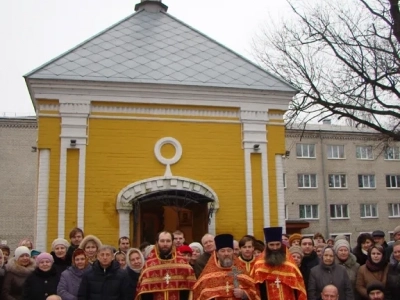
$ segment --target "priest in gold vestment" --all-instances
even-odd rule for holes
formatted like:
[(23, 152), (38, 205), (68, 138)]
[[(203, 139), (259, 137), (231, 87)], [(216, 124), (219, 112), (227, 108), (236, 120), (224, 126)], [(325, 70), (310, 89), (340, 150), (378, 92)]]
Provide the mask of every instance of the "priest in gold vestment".
[(215, 237), (215, 242), (216, 250), (211, 256), (208, 262), (197, 281), (193, 289), (193, 300), (206, 300), (213, 299), (217, 300), (222, 299), (230, 300), (239, 299), (260, 300), (254, 281), (249, 275), (246, 270), (246, 266), (235, 257), (233, 251), (233, 236), (229, 234), (221, 234)]
[(192, 289), (196, 280), (194, 272), (192, 268), (188, 263), (186, 258), (180, 255), (172, 244), (173, 242), (173, 235), (169, 232), (160, 232), (157, 237), (156, 245), (147, 258), (146, 262), (138, 282), (136, 300), (192, 300)]
[(266, 242), (266, 247), (264, 252), (265, 258), (256, 261), (251, 275), (259, 286), (261, 299), (264, 300), (307, 300), (307, 296), (303, 278), (297, 266), (287, 258), (285, 251), (282, 245), (282, 227), (271, 227), (264, 229), (264, 233)]

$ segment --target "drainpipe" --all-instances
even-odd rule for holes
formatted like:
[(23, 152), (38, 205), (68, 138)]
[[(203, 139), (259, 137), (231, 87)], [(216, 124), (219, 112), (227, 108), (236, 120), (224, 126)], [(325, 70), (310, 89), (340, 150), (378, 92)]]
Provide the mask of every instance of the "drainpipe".
[(326, 179), (325, 168), (325, 157), (324, 152), (325, 154), (324, 148), (321, 130), (319, 130), (320, 138), (321, 161), (322, 174), (323, 194), (323, 199), (324, 201), (326, 214), (325, 215), (325, 236), (327, 240), (329, 237), (329, 222), (330, 212), (328, 204), (327, 193)]

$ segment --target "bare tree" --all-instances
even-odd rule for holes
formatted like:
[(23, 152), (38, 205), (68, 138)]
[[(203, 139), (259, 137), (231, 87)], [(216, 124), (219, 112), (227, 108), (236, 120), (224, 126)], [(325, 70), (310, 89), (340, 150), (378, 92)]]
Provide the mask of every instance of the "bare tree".
[(304, 0), (287, 0), (293, 12), (293, 16), (279, 25), (266, 30), (255, 44), (255, 53), (264, 67), (296, 88), (299, 92), (290, 106), (287, 119), (292, 122), (307, 122), (313, 119), (342, 118), (350, 120), (352, 125), (372, 128), (394, 140), (400, 140), (400, 92), (399, 88), (400, 68), (399, 46), (400, 42), (400, 16), (398, 0), (320, 0), (310, 4)]

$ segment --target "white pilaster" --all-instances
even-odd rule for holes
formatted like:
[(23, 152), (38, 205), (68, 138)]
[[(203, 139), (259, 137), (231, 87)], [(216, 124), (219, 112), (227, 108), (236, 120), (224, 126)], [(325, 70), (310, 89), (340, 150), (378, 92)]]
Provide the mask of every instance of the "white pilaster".
[(126, 236), (130, 237), (130, 210), (120, 209), (118, 210), (119, 218), (119, 237)]
[(68, 141), (64, 139), (61, 139), (60, 159), (59, 182), (59, 197), (58, 210), (58, 237), (63, 239), (65, 232), (65, 216), (66, 190), (66, 186), (67, 152), (67, 145)]
[(282, 228), (285, 234), (286, 230), (285, 224), (286, 226), (285, 217), (284, 193), (283, 176), (283, 166), (282, 155), (277, 154), (275, 156), (276, 178), (277, 190), (278, 212), (278, 220), (279, 224)]
[[(270, 215), (269, 194), (269, 178), (267, 152), (267, 144), (264, 144), (261, 148), (261, 152), (262, 158), (261, 156), (262, 170), (262, 176), (263, 198), (263, 203), (264, 223), (264, 228), (270, 227)], [(265, 137), (267, 134), (267, 132), (265, 132)]]
[(85, 177), (86, 155), (86, 144), (82, 145), (79, 145), (79, 164), (78, 185), (78, 193), (77, 214), (77, 227), (82, 228), (80, 229), (84, 230), (84, 215), (85, 193)]
[(252, 149), (246, 148), (244, 149), (245, 171), (245, 180), (246, 202), (246, 214), (247, 234), (250, 235), (254, 235), (253, 220), (253, 206), (252, 185), (252, 176), (251, 159), (251, 155)]
[(36, 249), (44, 252), (47, 248), (47, 236), (48, 214), (49, 183), (50, 161), (50, 149), (39, 149), (39, 163), (38, 186), (38, 196), (36, 218)]

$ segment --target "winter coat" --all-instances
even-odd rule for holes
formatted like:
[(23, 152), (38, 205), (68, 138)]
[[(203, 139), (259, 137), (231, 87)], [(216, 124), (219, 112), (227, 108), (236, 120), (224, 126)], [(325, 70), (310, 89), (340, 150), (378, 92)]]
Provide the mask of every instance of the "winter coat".
[(5, 275), (1, 297), (2, 300), (18, 300), (22, 299), (23, 284), (27, 278), (35, 269), (35, 260), (31, 258), (29, 265), (26, 267), (21, 266), (16, 262), (15, 258), (11, 258), (6, 265), (6, 275)]
[(196, 278), (199, 278), (204, 268), (207, 264), (209, 259), (210, 259), (211, 255), (210, 253), (204, 252), (196, 261), (194, 266), (194, 270)]
[(96, 261), (90, 270), (84, 274), (82, 280), (78, 293), (78, 300), (123, 300), (127, 299), (128, 289), (128, 285), (126, 272), (120, 268), (119, 263), (115, 261), (112, 261), (111, 265), (105, 269), (103, 269), (98, 261)]
[(358, 294), (355, 287), (356, 283), (356, 279), (358, 270), (360, 266), (357, 262), (354, 254), (350, 253), (348, 259), (344, 262), (340, 261), (336, 255), (335, 259), (335, 263), (339, 265), (342, 265), (346, 270), (351, 283), (351, 286), (354, 294), (354, 298), (358, 300)]
[(4, 264), (1, 268), (0, 266), (0, 300), (2, 300), (1, 292), (2, 290), (3, 285), (6, 272), (6, 270)]
[[(127, 294), (128, 299), (135, 299), (137, 286), (141, 271), (143, 269), (145, 262), (145, 260), (142, 253), (139, 249), (135, 248), (131, 248), (127, 251), (126, 258), (127, 263), (127, 267), (125, 270), (128, 280), (128, 296)], [(141, 259), (141, 264), (140, 268), (135, 270), (132, 265), (130, 261), (130, 257), (132, 253), (134, 253), (135, 252), (138, 254)]]
[(59, 280), (59, 276), (56, 269), (53, 264), (49, 271), (42, 271), (37, 267), (34, 272), (29, 275), (24, 284), (23, 289), (23, 300), (45, 300), (48, 296), (57, 294), (57, 287)]
[(63, 273), (62, 271), (61, 277), (59, 283), (57, 287), (57, 294), (64, 300), (77, 300), (78, 290), (83, 277), (84, 273), (91, 269), (91, 265), (88, 265), (84, 270), (80, 270), (74, 266), (68, 267)]
[(72, 265), (72, 257), (69, 256), (67, 252), (65, 259), (62, 259), (56, 256), (55, 254), (56, 253), (52, 251), (50, 254), (51, 254), (54, 260), (54, 262), (53, 264), (56, 269), (59, 276), (60, 277), (62, 272), (64, 272), (68, 267)]
[(340, 265), (334, 264), (327, 266), (321, 262), (318, 266), (313, 267), (310, 272), (309, 281), (308, 280), (307, 290), (308, 300), (315, 300), (320, 299), (321, 292), (326, 285), (331, 284), (337, 287), (339, 294), (339, 299), (344, 300), (354, 300), (354, 293), (351, 284), (350, 280), (347, 274), (346, 268)]
[(390, 260), (387, 277), (385, 295), (385, 300), (393, 300), (398, 299), (398, 298), (400, 294), (400, 263), (398, 262), (394, 259), (393, 255), (391, 255)]
[(356, 248), (353, 249), (353, 253), (356, 257), (357, 261), (357, 263), (361, 266), (365, 264), (368, 258), (368, 255), (363, 253), (362, 250), (356, 247)]
[(371, 283), (375, 281), (380, 281), (385, 287), (386, 283), (389, 264), (383, 270), (375, 272), (371, 272), (367, 267), (365, 263), (364, 265), (360, 266), (360, 267), (357, 274), (356, 285), (356, 289), (359, 294), (361, 297), (361, 299), (369, 299), (366, 287)]
[(319, 265), (320, 261), (318, 256), (316, 252), (314, 251), (308, 256), (304, 256), (301, 263), (300, 270), (302, 274), (306, 289), (308, 286), (308, 282), (310, 274), (312, 268)]

